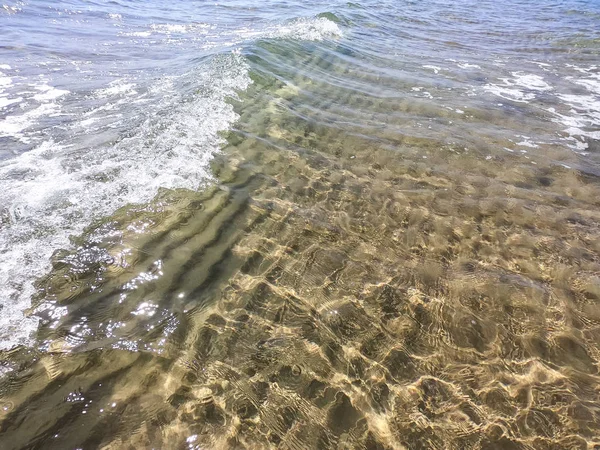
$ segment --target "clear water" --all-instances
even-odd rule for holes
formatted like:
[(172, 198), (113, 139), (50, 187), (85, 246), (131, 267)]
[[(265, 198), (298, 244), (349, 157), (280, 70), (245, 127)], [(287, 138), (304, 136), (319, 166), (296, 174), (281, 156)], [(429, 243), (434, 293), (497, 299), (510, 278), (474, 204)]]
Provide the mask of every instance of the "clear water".
[(172, 2), (10, 2), (0, 13), (0, 448), (25, 448), (593, 448), (600, 443), (598, 377), (600, 314), (600, 5), (595, 1), (535, 2), (330, 2)]

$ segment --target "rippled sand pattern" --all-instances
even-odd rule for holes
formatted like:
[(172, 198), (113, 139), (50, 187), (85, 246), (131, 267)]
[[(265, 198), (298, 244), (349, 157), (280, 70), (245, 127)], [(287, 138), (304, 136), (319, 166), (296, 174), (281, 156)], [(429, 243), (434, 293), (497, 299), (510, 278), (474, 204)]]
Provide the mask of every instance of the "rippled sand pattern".
[[(1, 384), (0, 430), (5, 448), (148, 448), (587, 449), (600, 447), (600, 235), (600, 185), (597, 177), (569, 167), (578, 159), (570, 150), (555, 144), (524, 155), (505, 151), (509, 140), (486, 130), (535, 126), (536, 120), (473, 109), (463, 126), (481, 146), (449, 142), (443, 126), (426, 133), (406, 131), (419, 119), (460, 120), (447, 109), (435, 110), (419, 100), (361, 92), (360, 86), (375, 86), (373, 74), (346, 63), (343, 49), (334, 57), (327, 45), (273, 44), (265, 42), (249, 55), (254, 83), (235, 105), (241, 117), (223, 152), (212, 164), (218, 184), (201, 192), (165, 191), (150, 205), (125, 208), (85, 232), (77, 252), (55, 253), (53, 272), (39, 282), (41, 293), (35, 312), (45, 319), (38, 351), (18, 349), (2, 357), (20, 367)], [(293, 53), (297, 71), (283, 65), (279, 55)], [(382, 89), (402, 88), (381, 78)]]

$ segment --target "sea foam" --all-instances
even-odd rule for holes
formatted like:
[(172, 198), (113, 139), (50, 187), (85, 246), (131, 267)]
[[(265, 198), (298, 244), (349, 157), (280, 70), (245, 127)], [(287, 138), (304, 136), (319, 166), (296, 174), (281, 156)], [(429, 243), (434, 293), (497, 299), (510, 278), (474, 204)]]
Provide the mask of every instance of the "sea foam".
[[(32, 335), (37, 326), (37, 319), (25, 315), (34, 294), (33, 280), (47, 272), (51, 255), (55, 250), (70, 247), (69, 236), (79, 234), (94, 219), (108, 215), (123, 205), (149, 202), (161, 188), (183, 188), (194, 189), (211, 180), (209, 162), (222, 143), (219, 133), (230, 128), (237, 117), (227, 100), (251, 84), (248, 68), (240, 52), (235, 49), (225, 56), (221, 54), (214, 58), (208, 67), (176, 77), (162, 77), (142, 94), (138, 93), (138, 86), (128, 78), (119, 79), (87, 95), (87, 99), (100, 105), (67, 119), (61, 126), (75, 136), (73, 141), (56, 142), (51, 138), (31, 140), (32, 130), (42, 119), (62, 114), (62, 102), (68, 97), (72, 103), (78, 95), (56, 87), (43, 80), (23, 91), (23, 109), (11, 112), (0, 124), (0, 137), (8, 137), (34, 146), (33, 150), (0, 163), (0, 214), (0, 284), (5, 287), (0, 297), (0, 349), (33, 344)], [(265, 38), (309, 40), (313, 41), (340, 37), (342, 32), (336, 23), (326, 18), (306, 18), (268, 25), (230, 30), (226, 37), (215, 32), (213, 46), (223, 48), (234, 47), (247, 41)], [(112, 144), (89, 147), (76, 139), (81, 133), (104, 132), (124, 119), (120, 109), (136, 103), (143, 103), (152, 100), (154, 109), (128, 135)], [(121, 35), (134, 37), (181, 34), (187, 37), (215, 30), (205, 24), (156, 24)], [(176, 96), (178, 79), (202, 87), (194, 97), (182, 99)], [(0, 73), (0, 87), (12, 87), (12, 79)], [(0, 105), (6, 106), (17, 101), (0, 99)], [(60, 308), (56, 308), (56, 315), (62, 314)]]
[[(228, 129), (237, 118), (227, 99), (251, 84), (246, 64), (240, 54), (216, 58), (208, 68), (181, 76), (193, 79), (198, 85), (211, 87), (186, 102), (174, 102), (167, 96), (173, 85), (167, 82), (156, 88), (155, 97), (164, 99), (160, 121), (149, 116), (131, 136), (113, 145), (105, 145), (90, 151), (86, 149), (75, 150), (69, 146), (48, 140), (30, 151), (0, 164), (0, 197), (2, 226), (0, 230), (0, 284), (4, 287), (0, 300), (0, 349), (33, 344), (31, 335), (37, 326), (37, 319), (24, 315), (34, 293), (32, 281), (48, 270), (50, 257), (56, 249), (70, 247), (69, 236), (79, 234), (93, 219), (107, 215), (125, 204), (147, 202), (162, 188), (184, 188), (195, 189), (211, 178), (208, 167), (211, 157), (221, 146), (220, 131)], [(51, 111), (54, 104), (47, 104), (3, 123), (3, 133), (19, 134), (36, 118)], [(123, 89), (114, 89), (113, 94), (123, 94)], [(110, 85), (101, 95), (111, 94)], [(43, 88), (44, 93), (55, 92)]]

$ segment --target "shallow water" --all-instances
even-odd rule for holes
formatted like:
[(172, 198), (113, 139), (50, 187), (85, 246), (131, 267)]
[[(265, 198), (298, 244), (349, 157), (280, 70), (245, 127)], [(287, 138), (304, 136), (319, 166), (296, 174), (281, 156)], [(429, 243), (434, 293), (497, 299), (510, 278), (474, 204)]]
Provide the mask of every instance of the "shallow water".
[(1, 264), (0, 448), (223, 448), (592, 449), (600, 445), (600, 234), (600, 134), (600, 9), (594, 1), (557, 3), (509, 1), (499, 6), (492, 2), (402, 2), (320, 3), (263, 2), (258, 7), (244, 2), (60, 3), (26, 2), (7, 5), (2, 13), (0, 100)]

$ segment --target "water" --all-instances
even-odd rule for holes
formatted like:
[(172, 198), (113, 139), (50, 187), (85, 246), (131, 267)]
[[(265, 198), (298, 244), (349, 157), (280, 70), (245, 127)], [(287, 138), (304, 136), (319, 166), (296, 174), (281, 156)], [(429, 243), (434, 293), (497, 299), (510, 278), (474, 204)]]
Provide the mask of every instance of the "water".
[(600, 7), (594, 1), (538, 2), (330, 2), (173, 2), (11, 2), (0, 9), (0, 372), (0, 448), (23, 448), (592, 448), (600, 444), (598, 377), (600, 314), (600, 183)]

